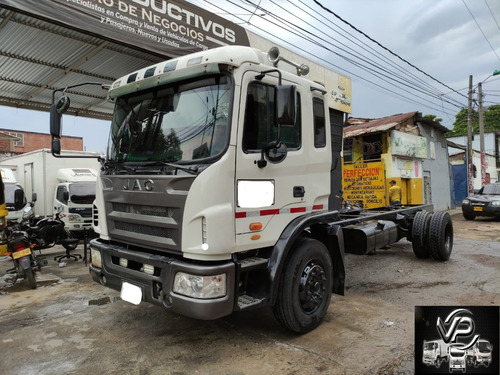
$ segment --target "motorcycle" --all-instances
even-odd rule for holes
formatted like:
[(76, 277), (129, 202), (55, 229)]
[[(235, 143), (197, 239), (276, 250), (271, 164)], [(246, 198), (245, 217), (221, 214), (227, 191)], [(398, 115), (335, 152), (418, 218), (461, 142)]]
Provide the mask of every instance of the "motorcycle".
[(40, 250), (49, 248), (59, 244), (63, 246), (68, 251), (72, 251), (78, 246), (79, 240), (73, 237), (69, 230), (65, 228), (64, 222), (59, 217), (59, 213), (56, 213), (54, 217), (42, 217), (29, 215), (30, 210), (27, 206), (24, 211), (28, 214), (21, 219), (17, 224), (13, 224), (8, 227), (14, 227), (14, 230), (21, 231), (25, 231), (28, 235), (29, 239), (34, 246), (34, 250)]
[(33, 250), (35, 245), (31, 243), (30, 238), (27, 232), (14, 230), (9, 232), (7, 239), (7, 253), (12, 259), (14, 264), (14, 268), (8, 270), (9, 273), (15, 273), (15, 277), (14, 284), (20, 276), (24, 278), (29, 287), (33, 289), (37, 289), (37, 284), (35, 276), (35, 271), (40, 271), (41, 267), (48, 264), (47, 260), (43, 257), (36, 256)]

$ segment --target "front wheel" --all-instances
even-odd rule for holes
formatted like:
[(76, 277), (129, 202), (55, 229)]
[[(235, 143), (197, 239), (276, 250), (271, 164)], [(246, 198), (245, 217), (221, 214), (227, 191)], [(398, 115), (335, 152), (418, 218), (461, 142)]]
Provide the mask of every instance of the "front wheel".
[(32, 267), (29, 268), (23, 271), (25, 271), (25, 278), (26, 282), (32, 290), (37, 288), (37, 284), (34, 271)]
[(308, 238), (301, 238), (295, 243), (284, 266), (280, 281), (277, 300), (274, 306), (274, 314), (278, 322), (285, 328), (298, 333), (307, 333), (320, 325), (328, 309), (331, 297), (333, 285), (333, 271), (332, 262), (329, 253), (324, 244), (317, 240)]

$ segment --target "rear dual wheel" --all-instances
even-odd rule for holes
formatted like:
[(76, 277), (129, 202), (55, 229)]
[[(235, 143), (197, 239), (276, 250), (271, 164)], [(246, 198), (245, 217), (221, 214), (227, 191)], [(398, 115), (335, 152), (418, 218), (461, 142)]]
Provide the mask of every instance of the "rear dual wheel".
[(448, 212), (437, 212), (432, 214), (427, 211), (418, 211), (414, 218), (412, 228), (412, 245), (414, 253), (418, 258), (427, 258), (431, 255), (433, 259), (440, 261), (444, 261), (448, 260), (451, 254), (453, 243), (453, 227), (451, 217)]

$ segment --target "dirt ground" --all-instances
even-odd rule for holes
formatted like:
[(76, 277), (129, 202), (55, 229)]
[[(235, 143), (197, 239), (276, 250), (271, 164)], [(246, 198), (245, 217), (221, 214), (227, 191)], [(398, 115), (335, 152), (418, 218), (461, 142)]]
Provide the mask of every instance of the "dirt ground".
[[(326, 319), (319, 328), (305, 335), (296, 335), (285, 331), (277, 325), (271, 312), (266, 309), (235, 314), (215, 321), (197, 321), (170, 313), (161, 308), (143, 303), (135, 306), (120, 300), (119, 293), (92, 282), (86, 264), (68, 259), (66, 267), (60, 267), (53, 259), (54, 255), (63, 253), (63, 248), (54, 248), (44, 251), (50, 264), (37, 275), (40, 287), (35, 290), (29, 290), (21, 279), (13, 287), (4, 273), (10, 266), (10, 258), (0, 258), (0, 336), (1, 346), (0, 373), (5, 375), (100, 374), (180, 375), (189, 374), (231, 375), (300, 374), (414, 374), (414, 307), (422, 305), (500, 305), (500, 221), (482, 218), (467, 223), (456, 210), (453, 219), (455, 237), (453, 251), (449, 262), (417, 259), (414, 255), (410, 243), (404, 240), (371, 256), (346, 255), (346, 296), (333, 296)], [(82, 245), (75, 252), (84, 253)]]

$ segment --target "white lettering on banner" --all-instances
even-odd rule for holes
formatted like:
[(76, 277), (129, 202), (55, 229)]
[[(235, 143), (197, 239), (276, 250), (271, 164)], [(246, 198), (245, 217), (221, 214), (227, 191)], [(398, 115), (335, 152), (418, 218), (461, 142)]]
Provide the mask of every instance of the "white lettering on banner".
[[(177, 21), (180, 21), (184, 19), (187, 24), (201, 29), (206, 32), (211, 32), (216, 36), (232, 43), (236, 41), (235, 35), (235, 31), (211, 20), (206, 21), (203, 17), (193, 13), (177, 5), (171, 3), (167, 3), (165, 0), (161, 1), (161, 6), (156, 5), (158, 2), (154, 0), (130, 0), (134, 3), (144, 7), (142, 13), (144, 19), (144, 14), (148, 14), (147, 7), (160, 14), (165, 15)], [(160, 17), (156, 15), (154, 17), (149, 11), (149, 22), (153, 22), (154, 19), (161, 24)]]
[(236, 42), (237, 30), (223, 23), (219, 23), (205, 13), (197, 14), (198, 11), (185, 9), (182, 3), (178, 4), (172, 1), (164, 0), (66, 0), (67, 3), (72, 3), (79, 7), (86, 8), (98, 14), (98, 19), (101, 23), (142, 38), (146, 38), (160, 44), (181, 48), (184, 44), (200, 50), (206, 50), (214, 44), (219, 45), (227, 45)]

